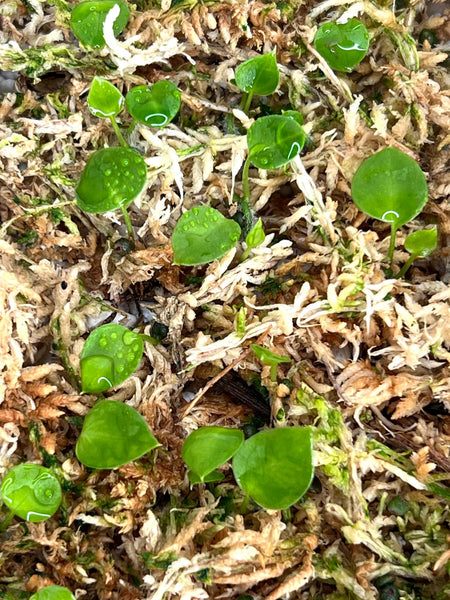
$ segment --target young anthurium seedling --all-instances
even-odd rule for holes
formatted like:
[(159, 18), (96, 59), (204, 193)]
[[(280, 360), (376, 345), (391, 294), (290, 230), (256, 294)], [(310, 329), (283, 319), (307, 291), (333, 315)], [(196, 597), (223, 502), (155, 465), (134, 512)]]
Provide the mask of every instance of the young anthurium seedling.
[(190, 470), (189, 476), (191, 483), (195, 483), (215, 481), (222, 479), (223, 475), (214, 470), (218, 467), (225, 463), (232, 457), (242, 444), (244, 440), (244, 435), (242, 431), (235, 429), (212, 426), (200, 428), (191, 433), (186, 439), (182, 448), (182, 456), (186, 464)]
[(114, 324), (105, 324), (92, 331), (85, 342), (82, 350), (80, 363), (81, 369), (82, 391), (88, 393), (99, 394), (122, 383), (134, 372), (142, 358), (144, 349), (142, 336), (120, 325)]
[(81, 433), (76, 445), (76, 454), (79, 461), (86, 466), (95, 469), (114, 469), (139, 458), (154, 448), (160, 445), (156, 438), (152, 435), (147, 423), (140, 413), (130, 406), (118, 401), (103, 400), (97, 403), (86, 415)]
[(264, 508), (278, 510), (287, 508), (298, 501), (308, 489), (313, 479), (312, 444), (312, 436), (310, 428), (292, 427), (268, 430), (257, 433), (245, 441), (236, 453), (233, 459), (233, 471), (237, 482), (247, 495)]
[(30, 597), (29, 600), (75, 600), (75, 596), (70, 592), (70, 590), (64, 587), (56, 585), (51, 585), (41, 589)]
[(398, 278), (403, 277), (410, 267), (413, 261), (419, 258), (424, 258), (428, 256), (436, 249), (438, 238), (436, 225), (430, 229), (425, 229), (416, 231), (409, 234), (405, 240), (404, 244), (405, 248), (411, 255), (410, 257), (396, 276)]
[(121, 145), (128, 148), (128, 145), (124, 139), (116, 121), (115, 117), (120, 113), (123, 108), (125, 100), (122, 94), (115, 86), (105, 79), (99, 77), (95, 77), (92, 82), (91, 88), (87, 100), (90, 111), (96, 116), (100, 118), (109, 118)]
[(181, 94), (177, 87), (170, 81), (163, 80), (155, 82), (151, 87), (145, 85), (132, 88), (126, 95), (126, 103), (128, 111), (134, 119), (149, 126), (161, 128), (174, 119), (180, 108), (181, 100)]
[(362, 61), (368, 51), (370, 39), (369, 34), (364, 24), (356, 19), (350, 19), (345, 23), (336, 23), (332, 22), (326, 23), (319, 28), (316, 34), (314, 42), (315, 48), (326, 61), (331, 68), (338, 71), (351, 72), (356, 65)]
[(60, 505), (62, 497), (61, 485), (51, 470), (39, 465), (28, 463), (23, 463), (10, 470), (3, 480), (0, 490), (0, 494), (4, 502), (13, 514), (27, 521), (40, 522), (49, 518), (56, 512)]
[(265, 365), (271, 367), (271, 380), (275, 382), (277, 379), (277, 368), (278, 364), (291, 362), (291, 358), (278, 355), (263, 347), (255, 344), (251, 344), (251, 348), (254, 353), (261, 362)]
[(250, 59), (241, 64), (236, 70), (235, 77), (235, 83), (246, 94), (243, 98), (242, 107), (247, 114), (254, 94), (265, 96), (272, 94), (277, 88), (279, 81), (279, 70), (277, 64), (275, 52), (267, 54)]
[(129, 236), (133, 238), (133, 229), (126, 208), (140, 193), (145, 186), (147, 175), (145, 160), (133, 149), (121, 147), (110, 147), (96, 151), (89, 159), (83, 171), (76, 190), (76, 203), (85, 212), (97, 214), (118, 209), (122, 210)]
[(388, 256), (389, 260), (392, 265), (396, 233), (397, 229), (417, 216), (422, 210), (428, 199), (428, 191), (425, 176), (417, 163), (410, 157), (396, 148), (388, 147), (365, 160), (358, 169), (353, 178), (351, 191), (353, 200), (360, 209), (370, 216), (391, 224), (391, 235)]
[(181, 216), (172, 234), (172, 245), (174, 253), (174, 264), (181, 265), (199, 265), (208, 263), (222, 256), (235, 246), (240, 237), (241, 229), (238, 223), (223, 216), (220, 212), (213, 208), (205, 206), (198, 206), (187, 211)]
[(105, 41), (103, 31), (103, 27), (107, 14), (115, 5), (119, 6), (120, 12), (113, 25), (113, 31), (115, 36), (119, 35), (128, 23), (130, 12), (127, 5), (122, 0), (108, 0), (92, 1), (88, 0), (77, 4), (72, 11), (70, 22), (71, 28), (76, 37), (85, 45), (95, 48), (101, 48), (105, 45)]
[(252, 249), (260, 245), (265, 239), (265, 235), (261, 219), (258, 219), (257, 223), (254, 226), (249, 232), (246, 238), (246, 245), (247, 247), (243, 254), (242, 253), (241, 261), (244, 261), (249, 255)]

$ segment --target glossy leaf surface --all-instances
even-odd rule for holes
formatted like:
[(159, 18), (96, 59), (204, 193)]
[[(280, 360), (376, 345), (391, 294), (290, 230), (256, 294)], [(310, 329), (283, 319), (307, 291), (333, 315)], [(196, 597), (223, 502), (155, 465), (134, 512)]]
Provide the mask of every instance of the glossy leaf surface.
[(142, 336), (120, 325), (114, 324), (105, 324), (91, 332), (84, 344), (81, 355), (81, 368), (82, 388), (83, 392), (98, 394), (123, 382), (134, 372), (142, 358), (144, 346)]
[(260, 432), (247, 439), (234, 456), (233, 463), (233, 472), (238, 483), (244, 491), (248, 495), (261, 506), (268, 509), (286, 509), (300, 499), (310, 486), (313, 476), (312, 449), (312, 436), (309, 428), (293, 427), (268, 430)]
[(265, 239), (265, 234), (262, 223), (262, 219), (259, 219), (249, 232), (246, 238), (246, 244), (248, 249), (251, 249), (261, 244)]
[(237, 429), (211, 426), (209, 427), (201, 427), (190, 434), (186, 439), (182, 448), (182, 457), (189, 469), (199, 477), (200, 481), (204, 482), (206, 477), (232, 457), (242, 444), (244, 440), (244, 436), (243, 432)]
[(119, 35), (128, 23), (130, 12), (127, 5), (120, 0), (108, 0), (92, 1), (88, 0), (77, 4), (72, 11), (70, 23), (72, 31), (79, 40), (84, 44), (96, 48), (100, 48), (105, 45), (105, 41), (103, 33), (103, 25), (108, 12), (117, 4), (120, 9), (119, 15), (114, 22), (113, 29), (115, 36)]
[(207, 263), (220, 257), (233, 248), (239, 239), (241, 231), (239, 224), (232, 220), (226, 218), (216, 209), (204, 206), (199, 206), (185, 212), (179, 220), (172, 235), (172, 244), (174, 252), (174, 264), (183, 265), (198, 265)]
[(105, 79), (96, 76), (93, 80), (87, 100), (90, 111), (96, 116), (100, 118), (105, 118), (114, 117), (119, 114), (123, 107), (125, 99), (119, 90), (115, 86)]
[(419, 258), (424, 258), (431, 254), (436, 249), (438, 240), (437, 231), (437, 227), (432, 227), (434, 228), (420, 230), (410, 233), (405, 240), (404, 247), (413, 256)]
[(97, 403), (86, 415), (81, 433), (76, 446), (76, 454), (81, 463), (91, 468), (100, 469), (114, 469), (139, 458), (160, 444), (151, 433), (147, 423), (140, 413), (130, 406), (118, 401), (103, 400)]
[(84, 169), (76, 190), (76, 198), (78, 206), (87, 213), (101, 213), (128, 206), (141, 192), (146, 182), (147, 173), (145, 161), (137, 152), (129, 148), (117, 147), (110, 147), (96, 151), (89, 159)]
[(352, 197), (357, 206), (364, 212), (372, 217), (392, 224), (396, 229), (417, 216), (422, 210), (427, 201), (428, 195), (426, 179), (418, 164), (410, 157), (396, 148), (388, 147), (365, 160), (358, 169), (352, 181)]
[(314, 44), (316, 49), (326, 61), (332, 69), (345, 72), (351, 72), (356, 65), (363, 60), (369, 47), (370, 38), (367, 30), (363, 23), (356, 19), (350, 19), (345, 23), (326, 23), (319, 28), (315, 37)]
[(51, 585), (43, 588), (29, 598), (29, 600), (75, 600), (75, 596), (70, 592), (70, 590), (64, 587), (55, 585)]
[(132, 88), (126, 96), (126, 103), (129, 113), (137, 120), (149, 126), (158, 127), (162, 127), (173, 120), (179, 110), (181, 101), (181, 94), (177, 87), (170, 81), (162, 80), (155, 83), (150, 87), (145, 85)]
[(279, 82), (279, 72), (275, 55), (272, 53), (250, 59), (241, 64), (236, 70), (235, 77), (236, 84), (242, 91), (258, 95), (271, 95), (276, 89)]
[(25, 520), (33, 522), (40, 522), (51, 517), (58, 510), (62, 497), (61, 487), (58, 480), (51, 470), (39, 465), (28, 463), (24, 463), (13, 468), (4, 478), (0, 490), (1, 496), (4, 502), (13, 513)]
[(247, 132), (247, 142), (249, 150), (249, 155), (251, 163), (259, 168), (266, 169), (272, 169), (280, 167), (286, 164), (296, 156), (300, 152), (304, 145), (306, 136), (300, 124), (294, 119), (288, 116), (274, 115), (258, 118), (252, 125)]

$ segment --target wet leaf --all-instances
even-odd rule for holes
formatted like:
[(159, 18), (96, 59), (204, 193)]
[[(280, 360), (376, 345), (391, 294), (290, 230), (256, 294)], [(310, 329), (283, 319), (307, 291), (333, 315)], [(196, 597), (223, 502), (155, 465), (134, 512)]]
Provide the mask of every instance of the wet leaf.
[(92, 331), (85, 342), (81, 355), (81, 368), (82, 388), (83, 392), (98, 394), (125, 381), (136, 369), (143, 355), (143, 343), (142, 336), (120, 325), (114, 324), (105, 324)]
[(50, 469), (31, 463), (24, 463), (15, 467), (8, 472), (3, 480), (0, 491), (3, 501), (14, 514), (27, 521), (40, 522), (49, 518), (56, 512), (60, 505), (62, 497), (61, 487), (58, 480)]
[(96, 469), (114, 469), (139, 458), (160, 444), (151, 433), (147, 423), (140, 413), (130, 406), (118, 401), (103, 400), (97, 403), (86, 415), (81, 433), (76, 446), (76, 454), (79, 461), (88, 467)]
[(172, 244), (174, 252), (174, 264), (183, 265), (198, 265), (207, 263), (220, 257), (233, 248), (239, 239), (241, 231), (240, 227), (235, 221), (225, 218), (218, 210), (205, 206), (199, 206), (185, 212), (179, 220), (172, 235)]
[(137, 120), (149, 126), (158, 127), (163, 127), (168, 123), (173, 120), (179, 110), (181, 101), (181, 94), (177, 87), (170, 81), (161, 80), (157, 82), (150, 87), (145, 85), (132, 88), (126, 96), (126, 102), (127, 108), (131, 115)]
[(273, 93), (277, 88), (279, 81), (279, 73), (275, 53), (270, 53), (265, 55), (256, 57), (248, 60), (243, 63), (236, 69), (235, 78), (236, 85), (243, 91), (248, 93), (267, 96)]
[(91, 88), (87, 100), (90, 111), (96, 116), (102, 118), (107, 118), (114, 117), (119, 114), (123, 107), (124, 103), (124, 98), (120, 91), (115, 86), (105, 79), (99, 77), (95, 77), (92, 82)]
[(357, 206), (365, 213), (379, 220), (390, 223), (396, 229), (417, 216), (422, 210), (427, 201), (428, 195), (426, 179), (418, 164), (410, 157), (396, 148), (388, 147), (365, 160), (356, 172), (352, 182), (352, 197)]
[(69, 591), (71, 590), (61, 586), (53, 585), (42, 588), (36, 593), (31, 596), (28, 600), (75, 600), (75, 596)]
[(76, 190), (76, 200), (79, 207), (87, 213), (101, 213), (128, 206), (141, 192), (146, 182), (147, 173), (145, 161), (137, 152), (129, 148), (117, 147), (110, 147), (96, 151), (89, 159), (84, 169)]
[(103, 33), (103, 27), (105, 19), (108, 13), (115, 5), (119, 6), (120, 12), (113, 26), (114, 35), (117, 36), (123, 31), (129, 20), (130, 12), (127, 5), (120, 0), (108, 0), (92, 1), (88, 0), (77, 4), (72, 11), (70, 23), (73, 32), (78, 39), (84, 44), (96, 48), (100, 48), (105, 45), (105, 41)]
[(266, 169), (272, 169), (280, 167), (286, 164), (296, 156), (302, 149), (306, 139), (305, 132), (296, 119), (287, 116), (275, 115), (269, 115), (271, 116), (261, 117), (252, 124), (247, 133), (247, 142), (249, 150), (249, 155), (251, 163), (259, 168)]
[(209, 427), (201, 427), (190, 434), (186, 439), (182, 448), (182, 456), (187, 466), (198, 478), (201, 482), (212, 480), (206, 477), (212, 473), (215, 469), (223, 464), (232, 457), (244, 441), (244, 435), (241, 430), (229, 428), (211, 426)]
[(233, 461), (233, 472), (238, 483), (244, 491), (248, 495), (261, 506), (268, 509), (286, 509), (300, 499), (308, 489), (313, 477), (312, 448), (312, 438), (311, 431), (307, 428), (293, 427), (275, 429), (259, 432), (244, 442), (235, 455)]
[(345, 23), (337, 23), (331, 22), (323, 24), (318, 30), (315, 37), (314, 44), (316, 49), (326, 61), (332, 69), (339, 71), (351, 72), (356, 65), (362, 61), (368, 51), (370, 39), (369, 34), (363, 23), (356, 19), (350, 19)]

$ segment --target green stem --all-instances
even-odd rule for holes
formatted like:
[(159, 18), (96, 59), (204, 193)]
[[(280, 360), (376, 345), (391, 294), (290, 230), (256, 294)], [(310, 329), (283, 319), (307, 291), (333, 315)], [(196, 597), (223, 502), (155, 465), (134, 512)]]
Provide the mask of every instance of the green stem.
[(128, 235), (130, 239), (130, 240), (134, 241), (134, 232), (130, 217), (128, 212), (126, 208), (125, 207), (121, 207), (122, 212), (126, 227)]
[(395, 277), (397, 279), (402, 278), (406, 273), (409, 269), (413, 262), (417, 257), (417, 255), (411, 255), (410, 257)]
[(6, 531), (10, 523), (15, 515), (14, 514), (11, 510), (8, 509), (8, 512), (6, 516), (0, 524), (0, 532)]
[(110, 119), (112, 125), (116, 135), (122, 147), (129, 148), (128, 144), (125, 140), (121, 132), (114, 116), (111, 116)]
[(393, 258), (395, 247), (395, 243), (396, 233), (397, 229), (394, 224), (391, 224), (390, 244), (389, 246), (388, 257), (390, 266), (392, 269), (393, 263)]
[(242, 175), (242, 179), (243, 197), (241, 203), (241, 205), (247, 202), (247, 205), (250, 199), (249, 176), (250, 160), (250, 156), (248, 156), (244, 164)]
[(245, 113), (248, 114), (252, 100), (253, 96), (253, 92), (248, 92), (245, 98), (245, 101), (243, 97), (243, 108), (242, 108)]

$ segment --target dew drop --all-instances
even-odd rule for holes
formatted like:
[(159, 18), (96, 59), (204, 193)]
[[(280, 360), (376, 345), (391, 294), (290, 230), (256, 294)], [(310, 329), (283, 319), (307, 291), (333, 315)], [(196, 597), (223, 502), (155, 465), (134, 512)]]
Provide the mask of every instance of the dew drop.
[(189, 224), (191, 227), (195, 227), (195, 223), (192, 219), (189, 223)]
[(123, 334), (122, 339), (124, 345), (128, 346), (132, 344), (135, 340), (136, 339), (136, 335), (132, 332), (130, 331), (128, 331)]
[(216, 222), (218, 221), (218, 217), (217, 215), (213, 215), (212, 217), (212, 221)]
[(102, 347), (106, 347), (108, 345), (108, 341), (107, 341), (106, 337), (102, 337), (99, 341), (99, 345)]
[(137, 343), (135, 344), (134, 344), (132, 348), (134, 352), (138, 352), (139, 350), (139, 344)]
[(260, 163), (263, 165), (267, 165), (268, 161), (268, 159), (263, 157), (260, 159)]
[(111, 339), (116, 340), (118, 336), (116, 332), (112, 332), (111, 335)]
[(124, 353), (122, 352), (118, 352), (117, 354), (117, 358), (119, 359), (123, 359), (124, 357)]
[(128, 166), (129, 164), (129, 160), (127, 158), (123, 158), (121, 161), (122, 166)]
[(123, 367), (125, 366), (121, 364), (117, 366), (116, 369), (118, 373), (122, 373), (123, 372), (125, 367)]
[(195, 216), (197, 216), (199, 214), (199, 210), (198, 208), (194, 208), (192, 211)]
[(136, 164), (140, 164), (142, 162), (142, 158), (138, 156), (136, 156), (134, 160), (134, 161)]
[(124, 170), (124, 176), (126, 177), (130, 177), (130, 171), (126, 170), (125, 172)]
[(105, 176), (110, 176), (112, 174), (112, 170), (108, 168), (104, 171)]
[(128, 362), (130, 362), (134, 361), (135, 357), (135, 354), (132, 352), (130, 352), (128, 353), (126, 358)]
[(183, 231), (187, 231), (189, 230), (189, 226), (187, 225), (183, 225), (182, 228)]

